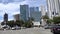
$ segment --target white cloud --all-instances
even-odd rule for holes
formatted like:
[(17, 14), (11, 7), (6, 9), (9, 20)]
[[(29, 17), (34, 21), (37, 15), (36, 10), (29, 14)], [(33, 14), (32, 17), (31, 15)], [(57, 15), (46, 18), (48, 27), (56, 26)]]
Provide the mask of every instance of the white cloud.
[[(9, 20), (13, 18), (13, 14), (14, 14), (17, 13), (15, 14), (20, 13), (19, 8), (20, 10), (20, 4), (18, 3), (19, 4), (15, 3), (10, 3), (5, 5), (5, 4), (0, 3), (0, 15), (2, 18), (3, 20), (3, 17), (6, 11), (7, 14), (8, 12), (9, 18)], [(11, 17), (11, 18), (10, 19), (10, 17)]]
[[(9, 17), (9, 20), (12, 20), (13, 18), (14, 13), (15, 14), (19, 14), (20, 12), (20, 5), (27, 4), (31, 6), (40, 6), (42, 0), (26, 0), (19, 2), (15, 2), (6, 4), (0, 3), (0, 15), (2, 18), (3, 20), (3, 16), (5, 12), (8, 13)], [(16, 0), (14, 0), (16, 1), (18, 1)], [(21, 0), (18, 0), (19, 1)], [(35, 4), (35, 2), (36, 2), (36, 3)], [(40, 4), (39, 5), (39, 3), (40, 3)], [(1, 20), (1, 19), (0, 18), (0, 20)]]

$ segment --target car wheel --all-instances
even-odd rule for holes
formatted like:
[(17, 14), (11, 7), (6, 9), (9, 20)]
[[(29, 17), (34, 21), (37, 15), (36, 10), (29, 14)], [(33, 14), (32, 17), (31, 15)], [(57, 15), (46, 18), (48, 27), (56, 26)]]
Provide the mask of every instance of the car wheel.
[(53, 34), (57, 34), (59, 33), (55, 33)]

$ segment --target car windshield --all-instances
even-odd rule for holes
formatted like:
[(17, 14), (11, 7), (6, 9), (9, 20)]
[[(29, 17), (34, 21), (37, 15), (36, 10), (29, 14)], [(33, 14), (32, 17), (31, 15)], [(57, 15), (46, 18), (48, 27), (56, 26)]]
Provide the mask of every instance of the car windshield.
[(54, 25), (53, 28), (60, 28), (60, 25)]

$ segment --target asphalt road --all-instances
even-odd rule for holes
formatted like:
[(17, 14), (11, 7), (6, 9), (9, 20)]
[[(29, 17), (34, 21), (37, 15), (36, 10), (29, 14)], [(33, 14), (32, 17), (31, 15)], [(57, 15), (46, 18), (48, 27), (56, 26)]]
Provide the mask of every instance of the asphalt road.
[(52, 34), (49, 29), (45, 29), (41, 27), (39, 28), (30, 28), (18, 30), (7, 30), (1, 31), (0, 29), (0, 34)]

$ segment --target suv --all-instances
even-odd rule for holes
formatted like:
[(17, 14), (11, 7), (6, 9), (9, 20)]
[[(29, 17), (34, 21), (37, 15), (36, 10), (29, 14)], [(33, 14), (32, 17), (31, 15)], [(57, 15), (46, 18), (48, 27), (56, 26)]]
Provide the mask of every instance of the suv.
[(54, 25), (52, 29), (51, 27), (51, 32), (53, 32), (55, 34), (60, 34), (60, 25), (55, 25), (55, 27)]

